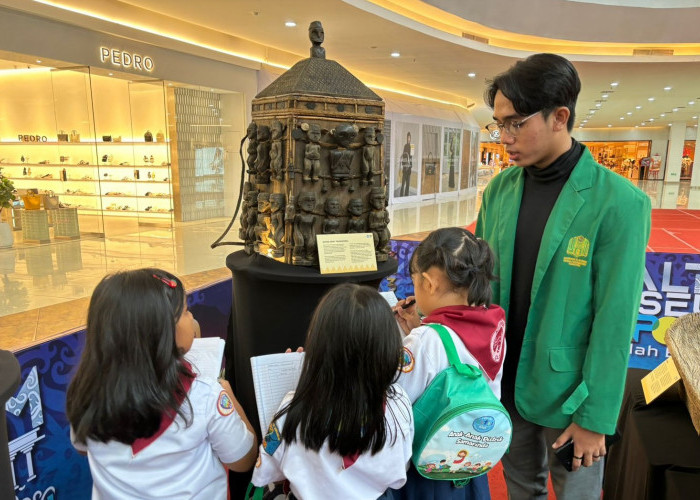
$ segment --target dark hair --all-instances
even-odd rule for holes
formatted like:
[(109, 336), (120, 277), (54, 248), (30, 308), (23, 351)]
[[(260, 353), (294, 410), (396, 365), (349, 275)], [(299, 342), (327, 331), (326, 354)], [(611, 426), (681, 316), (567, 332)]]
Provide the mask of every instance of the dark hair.
[(494, 261), (494, 255), (487, 243), (467, 230), (459, 227), (450, 227), (436, 230), (430, 233), (419, 245), (414, 252), (410, 262), (410, 270), (412, 274), (424, 272), (434, 266), (444, 271), (448, 279), (456, 289), (466, 289), (470, 305), (481, 306), (490, 306), (492, 297), (491, 281), (497, 278), (493, 275)]
[[(345, 283), (332, 288), (320, 301), (313, 315), (306, 338), (305, 357), (297, 389), (289, 405), (276, 414), (275, 420), (286, 414), (286, 419), (282, 431), (282, 439), (289, 443), (296, 441), (299, 428), (299, 439), (307, 449), (318, 451), (327, 439), (330, 451), (345, 456), (370, 450), (374, 454), (381, 450), (389, 436), (385, 415), (386, 398), (396, 399), (397, 395), (392, 385), (397, 381), (402, 363), (402, 340), (393, 314), (387, 302), (371, 287)], [(396, 435), (392, 435), (391, 442), (395, 442)]]
[(580, 80), (576, 70), (570, 61), (558, 55), (546, 53), (532, 55), (524, 60), (519, 61), (505, 72), (490, 81), (485, 94), (485, 101), (489, 107), (493, 108), (496, 94), (500, 90), (504, 96), (511, 101), (516, 112), (521, 115), (526, 116), (541, 111), (545, 119), (556, 107), (565, 106), (569, 109), (570, 113), (566, 128), (571, 132), (575, 119), (575, 110), (577, 98), (581, 88)]
[(181, 409), (182, 401), (188, 401), (181, 377), (193, 376), (183, 363), (175, 338), (176, 324), (184, 310), (185, 292), (179, 278), (163, 270), (147, 268), (120, 272), (104, 277), (93, 292), (88, 309), (86, 342), (77, 371), (68, 388), (66, 402), (67, 415), (78, 442), (85, 442), (86, 438), (104, 442), (114, 440), (131, 445), (136, 439), (150, 437), (158, 430), (164, 412), (178, 413), (189, 426), (190, 422)]

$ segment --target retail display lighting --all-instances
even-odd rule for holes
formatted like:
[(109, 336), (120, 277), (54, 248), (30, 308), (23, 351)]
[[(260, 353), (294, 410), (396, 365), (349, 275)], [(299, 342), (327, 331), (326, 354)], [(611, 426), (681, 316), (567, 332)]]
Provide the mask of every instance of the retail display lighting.
[(688, 101), (689, 106), (690, 105), (694, 105), (695, 103), (695, 101)]
[(611, 85), (609, 86), (613, 87), (617, 87), (619, 84), (619, 82), (613, 82), (609, 84)]
[(603, 105), (600, 103), (596, 103), (595, 105), (596, 107), (600, 107)]
[(612, 125), (610, 124), (606, 125), (609, 127), (612, 127)]
[(660, 117), (665, 117), (666, 115), (667, 114), (664, 113), (660, 114)]
[(679, 108), (673, 108), (672, 110), (673, 112), (677, 112)]
[(642, 107), (642, 106), (639, 105), (634, 108), (638, 110), (643, 108)]
[(699, 117), (697, 116), (692, 116), (692, 119), (696, 119)]
[(648, 97), (648, 101), (652, 102), (656, 99), (654, 97), (650, 97), (649, 99)]
[(632, 115), (632, 112), (628, 112), (625, 114), (629, 115)]
[(395, 51), (390, 54), (392, 58), (393, 57), (396, 58), (400, 57), (400, 53), (397, 51)]
[(671, 86), (667, 86), (665, 87), (664, 88), (665, 91), (669, 91), (673, 88)]
[(648, 121), (652, 122), (656, 119), (653, 118), (650, 118)]
[(602, 96), (601, 97), (605, 99), (607, 99), (609, 96), (609, 94), (602, 94)]
[(285, 24), (286, 27), (296, 27), (296, 22), (292, 21), (286, 21)]
[(624, 120), (625, 118), (624, 117), (620, 117), (620, 120)]
[(474, 78), (476, 77), (476, 73), (472, 72), (471, 72), (466, 75), (470, 78)]

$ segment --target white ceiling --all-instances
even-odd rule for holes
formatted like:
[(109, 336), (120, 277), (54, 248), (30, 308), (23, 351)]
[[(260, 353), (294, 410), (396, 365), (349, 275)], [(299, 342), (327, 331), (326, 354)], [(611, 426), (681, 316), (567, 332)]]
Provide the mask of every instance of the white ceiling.
[[(507, 68), (530, 52), (500, 49), (442, 32), (380, 8), (373, 2), (358, 0), (325, 0), (317, 2), (294, 2), (286, 0), (127, 0), (70, 0), (31, 2), (24, 0), (0, 0), (0, 4), (49, 16), (69, 22), (119, 34), (122, 27), (46, 5), (54, 4), (86, 8), (113, 20), (122, 11), (125, 17), (139, 15), (134, 23), (169, 33), (170, 38), (161, 38), (162, 45), (168, 47), (177, 33), (204, 40), (230, 40), (262, 47), (270, 62), (280, 62), (287, 66), (308, 55), (309, 42), (307, 28), (311, 21), (320, 20), (325, 28), (327, 57), (338, 61), (382, 94), (382, 88), (401, 88), (407, 91), (465, 105), (475, 103), (471, 110), (481, 126), (491, 121), (491, 112), (483, 103), (484, 82)], [(577, 126), (599, 99), (602, 107), (589, 119), (586, 128), (629, 127), (643, 123), (665, 126), (671, 121), (683, 121), (689, 126), (697, 124), (700, 111), (700, 57), (686, 57), (679, 63), (675, 57), (613, 58), (602, 56), (570, 56), (580, 74), (583, 88), (577, 108)], [(611, 7), (559, 0), (465, 2), (457, 0), (441, 1), (427, 1), (465, 16), (475, 14), (471, 21), (500, 23), (496, 28), (506, 26), (514, 32), (543, 36), (542, 25), (574, 27), (578, 20), (547, 15), (520, 15), (523, 9), (558, 4), (584, 8), (601, 16)], [(654, 36), (673, 34), (674, 38), (692, 42), (700, 42), (700, 9), (638, 9), (627, 7), (613, 7), (628, 10), (629, 18), (617, 24), (616, 33), (636, 33), (637, 38), (644, 38), (644, 21), (665, 19), (669, 14), (681, 28), (691, 21), (695, 29), (658, 30)], [(596, 41), (609, 31), (602, 21), (585, 25), (586, 41)], [(606, 100), (601, 98), (601, 92), (611, 89), (610, 82), (620, 82)], [(637, 23), (635, 18), (640, 10), (652, 13)], [(290, 19), (298, 24), (293, 29), (284, 26)], [(391, 58), (391, 51), (401, 52), (401, 58)], [(461, 5), (469, 5), (467, 13), (458, 10)], [(468, 72), (476, 72), (476, 78), (467, 77)], [(672, 86), (672, 91), (663, 91), (664, 86)]]

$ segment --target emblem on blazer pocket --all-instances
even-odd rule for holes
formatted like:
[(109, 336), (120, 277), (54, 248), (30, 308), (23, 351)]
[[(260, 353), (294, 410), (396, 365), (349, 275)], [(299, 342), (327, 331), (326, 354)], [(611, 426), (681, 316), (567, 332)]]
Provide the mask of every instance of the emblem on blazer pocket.
[(589, 240), (583, 236), (579, 235), (571, 238), (568, 243), (566, 253), (572, 257), (564, 257), (563, 261), (568, 264), (574, 267), (580, 267), (588, 265), (588, 261), (581, 257), (587, 257), (589, 252), (590, 244)]

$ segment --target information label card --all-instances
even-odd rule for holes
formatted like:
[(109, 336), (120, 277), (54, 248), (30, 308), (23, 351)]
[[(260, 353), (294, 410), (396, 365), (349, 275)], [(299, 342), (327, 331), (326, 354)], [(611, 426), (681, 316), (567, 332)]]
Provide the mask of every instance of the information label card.
[(649, 404), (669, 388), (681, 378), (673, 359), (670, 357), (655, 369), (645, 376), (641, 381), (646, 403)]
[(337, 234), (317, 235), (317, 239), (320, 269), (321, 274), (329, 274), (373, 271), (377, 270), (373, 233), (350, 233), (348, 234)]

